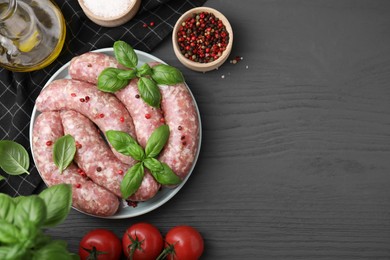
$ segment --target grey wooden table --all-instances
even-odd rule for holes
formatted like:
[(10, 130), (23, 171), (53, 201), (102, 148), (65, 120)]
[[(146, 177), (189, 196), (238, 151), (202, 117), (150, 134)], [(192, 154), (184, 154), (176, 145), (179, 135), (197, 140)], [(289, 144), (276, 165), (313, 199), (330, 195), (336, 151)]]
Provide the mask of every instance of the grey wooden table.
[(153, 54), (182, 70), (199, 106), (203, 127), (202, 147), (197, 165), (190, 179), (175, 197), (161, 207), (143, 216), (121, 220), (107, 220), (88, 217), (73, 210), (66, 221), (59, 227), (48, 232), (56, 238), (68, 240), (70, 251), (77, 251), (79, 241), (86, 232), (94, 228), (109, 228), (120, 236), (129, 225), (142, 221), (153, 223), (164, 233), (173, 226), (181, 224), (193, 225), (201, 232), (205, 240), (205, 251), (202, 259), (390, 259), (390, 1), (357, 0), (307, 1), (209, 0), (206, 5), (217, 9), (226, 15), (233, 27), (235, 40), (231, 58), (239, 55), (244, 59), (236, 64), (226, 63), (218, 70), (203, 74), (191, 71), (183, 67), (174, 56), (170, 39), (166, 40)]

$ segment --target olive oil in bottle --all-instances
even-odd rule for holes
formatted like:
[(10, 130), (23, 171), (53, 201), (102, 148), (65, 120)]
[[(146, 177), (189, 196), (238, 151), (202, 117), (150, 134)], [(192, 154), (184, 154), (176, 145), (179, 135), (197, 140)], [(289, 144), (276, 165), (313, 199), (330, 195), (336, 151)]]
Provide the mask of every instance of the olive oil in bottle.
[(0, 0), (0, 66), (13, 71), (24, 72), (36, 70), (44, 68), (56, 59), (61, 51), (64, 43), (66, 31), (66, 27), (64, 19), (58, 7), (50, 0)]

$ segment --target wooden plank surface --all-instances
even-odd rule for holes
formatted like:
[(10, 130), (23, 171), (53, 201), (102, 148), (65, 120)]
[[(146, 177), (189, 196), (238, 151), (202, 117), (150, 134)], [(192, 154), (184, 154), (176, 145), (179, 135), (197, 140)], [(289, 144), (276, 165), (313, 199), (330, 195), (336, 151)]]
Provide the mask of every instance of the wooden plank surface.
[(152, 222), (164, 233), (173, 226), (183, 224), (195, 226), (203, 234), (205, 241), (204, 259), (390, 259), (390, 9), (390, 1), (301, 1), (209, 0), (206, 5), (217, 9), (227, 16), (234, 29), (234, 46), (231, 57), (242, 56), (243, 60), (235, 65), (228, 62), (218, 70), (203, 74), (191, 71), (183, 67), (174, 56), (170, 39), (166, 39), (152, 54), (181, 69), (198, 103), (202, 118), (203, 134), (201, 153), (193, 175), (181, 191), (165, 205), (143, 216), (122, 220), (108, 220), (92, 218), (73, 211), (63, 225), (48, 232), (58, 239), (67, 239), (71, 250), (76, 252), (81, 237), (92, 228), (110, 228), (120, 237), (129, 225), (142, 221)]

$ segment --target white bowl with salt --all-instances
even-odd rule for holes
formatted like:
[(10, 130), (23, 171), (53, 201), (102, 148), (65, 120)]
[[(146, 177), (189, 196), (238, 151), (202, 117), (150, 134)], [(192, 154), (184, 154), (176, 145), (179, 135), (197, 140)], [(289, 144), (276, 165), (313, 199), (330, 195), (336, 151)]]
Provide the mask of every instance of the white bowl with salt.
[(142, 0), (117, 0), (113, 1), (101, 0), (78, 0), (80, 5), (87, 17), (95, 23), (102, 26), (107, 27), (115, 27), (123, 24), (127, 22), (133, 18), (138, 11)]

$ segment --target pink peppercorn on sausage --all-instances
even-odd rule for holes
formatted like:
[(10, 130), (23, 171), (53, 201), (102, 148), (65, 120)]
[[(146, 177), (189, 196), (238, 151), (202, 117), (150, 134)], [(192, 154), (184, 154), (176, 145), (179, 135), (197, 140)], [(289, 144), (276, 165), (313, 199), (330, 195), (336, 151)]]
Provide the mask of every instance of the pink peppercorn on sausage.
[(105, 68), (109, 67), (120, 68), (125, 68), (119, 64), (115, 58), (102, 53), (92, 52), (88, 52), (73, 58), (70, 63), (69, 70), (69, 74), (71, 78), (95, 84), (97, 83), (97, 79), (99, 75)]
[[(90, 119), (75, 111), (69, 110), (67, 111), (61, 111), (60, 113), (65, 134), (70, 134), (75, 138), (77, 145), (77, 151), (74, 159), (77, 164), (82, 170), (81, 174), (84, 174), (90, 178), (96, 183), (106, 188), (121, 198), (120, 185), (124, 174), (128, 171), (129, 165), (120, 162), (113, 154)], [(144, 201), (150, 199), (158, 192), (160, 185), (151, 177), (150, 173), (147, 173), (139, 189), (128, 199), (135, 201)]]
[(164, 113), (165, 120), (170, 129), (170, 135), (167, 143), (163, 150), (159, 156), (159, 160), (170, 166), (174, 173), (183, 179), (187, 176), (194, 162), (197, 152), (199, 144), (199, 128), (200, 124), (198, 115), (194, 101), (186, 85), (182, 84), (178, 84), (173, 86), (169, 86), (163, 85), (159, 86), (162, 97), (161, 106)]
[[(94, 85), (80, 81), (68, 79), (60, 79), (52, 82), (42, 90), (36, 101), (36, 106), (39, 111), (66, 110), (74, 110), (79, 112), (86, 116), (96, 124), (104, 134), (108, 130), (114, 130), (123, 131), (129, 133), (132, 137), (136, 138), (136, 136), (132, 119), (123, 104), (112, 94), (99, 91)], [(115, 156), (123, 162), (132, 165), (136, 162), (130, 156), (126, 156), (119, 153), (112, 148)]]
[(110, 216), (117, 212), (119, 205), (119, 199), (112, 193), (79, 174), (79, 170), (73, 163), (61, 173), (54, 163), (52, 158), (54, 142), (64, 134), (59, 113), (57, 112), (44, 112), (39, 115), (35, 122), (33, 130), (33, 145), (32, 150), (36, 166), (45, 182), (49, 186), (62, 183), (72, 184), (72, 202), (74, 207), (87, 213), (100, 216)]

